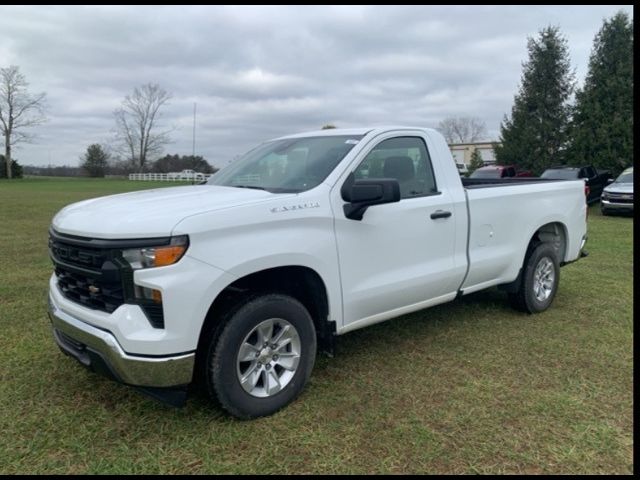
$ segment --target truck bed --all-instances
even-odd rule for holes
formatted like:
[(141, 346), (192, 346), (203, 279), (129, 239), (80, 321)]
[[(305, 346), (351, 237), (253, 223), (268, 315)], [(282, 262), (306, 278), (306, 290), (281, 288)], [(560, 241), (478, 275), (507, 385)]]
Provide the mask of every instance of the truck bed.
[[(576, 257), (585, 228), (586, 203), (584, 192), (584, 182), (579, 180), (557, 180), (522, 177), (505, 179), (461, 179), (467, 194), (469, 217), (469, 236), (468, 247), (469, 271), (462, 288), (466, 294), (489, 285), (483, 281), (488, 278), (504, 279), (505, 284), (516, 277), (524, 259), (528, 243), (537, 229), (546, 224), (563, 225), (562, 233), (567, 239), (559, 258), (560, 262), (571, 261)], [(568, 234), (578, 232), (577, 236)]]

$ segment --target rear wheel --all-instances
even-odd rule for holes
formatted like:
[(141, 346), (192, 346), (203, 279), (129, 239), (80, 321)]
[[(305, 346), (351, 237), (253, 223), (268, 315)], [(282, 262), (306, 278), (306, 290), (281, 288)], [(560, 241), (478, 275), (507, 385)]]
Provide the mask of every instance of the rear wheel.
[(556, 250), (550, 243), (541, 243), (534, 248), (528, 256), (523, 267), (523, 277), (519, 289), (514, 293), (509, 294), (509, 298), (512, 305), (516, 309), (530, 313), (539, 313), (549, 308), (556, 294), (559, 285), (560, 269)]
[(230, 315), (219, 336), (211, 339), (206, 357), (205, 377), (207, 392), (234, 416), (241, 418), (253, 418), (272, 414), (292, 402), (302, 391), (312, 371), (316, 353), (316, 336), (313, 321), (305, 307), (298, 301), (290, 296), (278, 294), (267, 294), (251, 299)]

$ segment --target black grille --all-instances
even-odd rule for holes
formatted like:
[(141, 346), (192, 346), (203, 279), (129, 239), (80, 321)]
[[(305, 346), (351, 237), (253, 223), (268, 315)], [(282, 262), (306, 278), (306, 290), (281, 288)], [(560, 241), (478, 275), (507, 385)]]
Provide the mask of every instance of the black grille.
[(60, 290), (65, 297), (84, 306), (106, 312), (111, 313), (125, 302), (123, 284), (118, 267), (113, 262), (111, 251), (105, 249), (88, 247), (66, 242), (58, 238), (50, 237), (49, 242), (50, 253), (55, 266), (55, 272)]
[(109, 282), (101, 281), (95, 278), (68, 270), (58, 265), (55, 270), (59, 287), (63, 295), (67, 298), (90, 308), (99, 310), (111, 313), (124, 303), (124, 293), (121, 281), (115, 282)]
[[(605, 198), (608, 200), (616, 203), (631, 204), (633, 203), (633, 194), (625, 194), (611, 193), (607, 193)], [(623, 198), (625, 197), (631, 197), (629, 198)]]
[[(150, 240), (134, 240), (130, 241), (118, 240), (99, 240), (60, 234), (50, 230), (49, 247), (50, 255), (55, 267), (58, 286), (62, 294), (68, 299), (89, 308), (111, 313), (124, 303), (138, 304), (142, 307), (150, 322), (156, 328), (164, 328), (163, 308), (161, 304), (148, 305), (148, 301), (136, 298), (133, 286), (133, 273), (129, 265), (121, 256), (122, 249), (134, 247), (141, 243), (148, 243)], [(155, 239), (156, 244), (167, 244), (169, 239)]]
[(70, 265), (97, 270), (100, 270), (107, 259), (108, 254), (105, 250), (99, 249), (95, 249), (84, 247), (79, 247), (75, 245), (63, 243), (50, 238), (49, 243), (50, 251), (55, 261), (63, 262)]

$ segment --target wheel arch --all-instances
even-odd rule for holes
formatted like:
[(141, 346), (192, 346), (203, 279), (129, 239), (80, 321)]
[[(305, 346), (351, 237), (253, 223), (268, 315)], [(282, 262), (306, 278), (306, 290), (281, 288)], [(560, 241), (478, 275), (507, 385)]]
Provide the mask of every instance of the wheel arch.
[(329, 297), (325, 282), (315, 270), (307, 266), (295, 265), (288, 265), (269, 268), (253, 272), (236, 279), (225, 287), (214, 299), (209, 308), (199, 334), (197, 353), (197, 357), (201, 356), (208, 339), (219, 334), (224, 323), (225, 314), (241, 305), (249, 297), (265, 293), (279, 293), (289, 295), (302, 303), (309, 312), (314, 322), (318, 341), (318, 350), (333, 356), (336, 322), (329, 319)]
[(566, 255), (568, 243), (568, 231), (566, 225), (558, 221), (554, 221), (546, 224), (538, 228), (531, 237), (531, 238), (527, 247), (527, 255), (530, 251), (530, 249), (539, 243), (550, 243), (556, 251), (558, 260), (561, 264), (563, 263)]
[(522, 275), (524, 266), (531, 253), (539, 243), (550, 243), (556, 251), (558, 260), (561, 266), (563, 265), (568, 246), (568, 231), (566, 225), (560, 221), (553, 221), (544, 224), (538, 228), (530, 235), (528, 243), (521, 259), (519, 272), (515, 280), (506, 284), (499, 285), (499, 288), (510, 293), (517, 291), (520, 287), (522, 280)]

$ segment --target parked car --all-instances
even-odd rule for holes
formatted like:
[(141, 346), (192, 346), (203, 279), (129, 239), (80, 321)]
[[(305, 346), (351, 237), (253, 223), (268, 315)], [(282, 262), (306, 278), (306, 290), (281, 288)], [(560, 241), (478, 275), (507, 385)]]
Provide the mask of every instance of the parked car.
[(581, 179), (585, 181), (587, 197), (587, 202), (590, 204), (599, 200), (604, 188), (609, 182), (611, 176), (609, 172), (605, 170), (599, 171), (593, 166), (583, 166), (579, 167), (565, 166), (558, 166), (547, 169), (542, 173), (541, 178), (550, 179), (557, 179), (568, 180)]
[(456, 163), (456, 166), (461, 177), (462, 176), (466, 176), (468, 173), (468, 169), (466, 164), (462, 163)]
[(191, 169), (185, 169), (180, 172), (172, 172), (168, 173), (168, 179), (189, 180), (201, 180), (205, 179), (204, 174), (195, 171)]
[(513, 165), (490, 165), (488, 166), (484, 166), (475, 170), (470, 176), (470, 178), (498, 179), (503, 178), (526, 177), (534, 177), (530, 171), (520, 171)]
[(49, 245), (54, 271), (50, 279), (48, 300), (54, 338), (61, 350), (89, 368), (178, 406), (185, 403), (188, 385), (195, 380), (232, 415), (247, 419), (271, 414), (297, 398), (311, 375), (317, 351), (333, 354), (336, 336), (494, 286), (502, 287), (515, 308), (532, 314), (549, 309), (558, 289), (561, 266), (582, 258), (587, 237), (586, 206), (583, 181), (529, 181), (461, 179), (444, 138), (433, 129), (389, 127), (315, 131), (267, 141), (212, 176), (206, 184), (140, 191), (82, 201), (63, 208), (52, 220)]
[(615, 212), (633, 213), (633, 166), (624, 170), (614, 181), (604, 188), (601, 198), (601, 213), (605, 215)]

